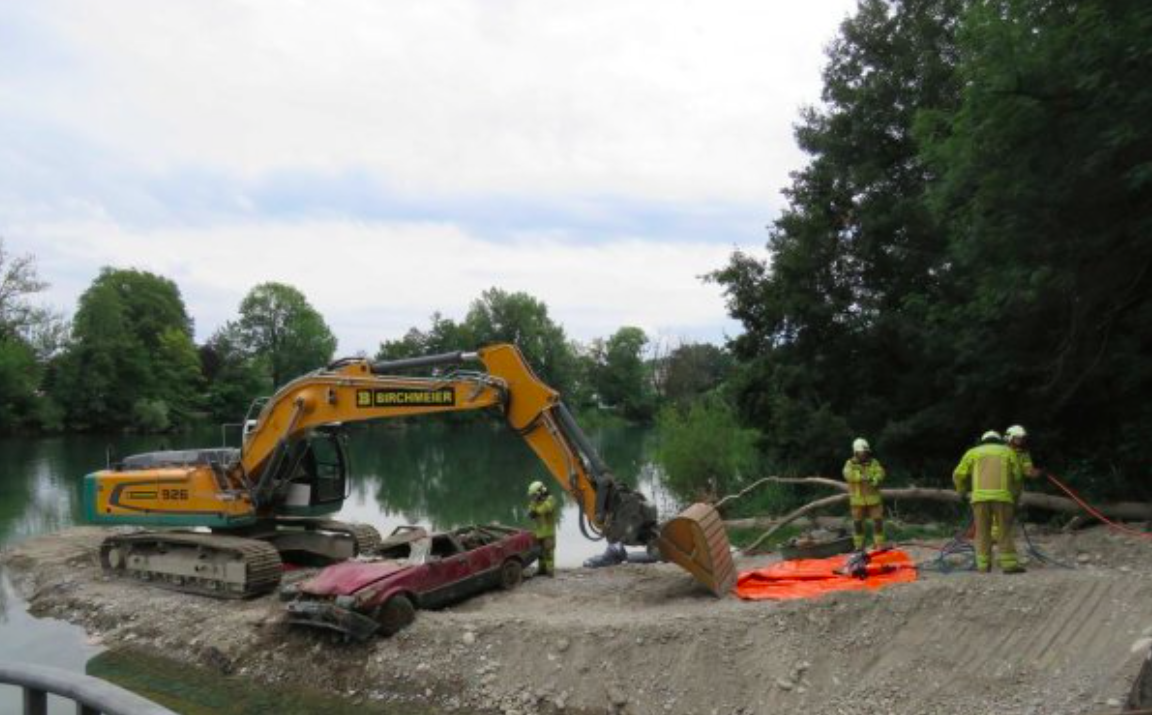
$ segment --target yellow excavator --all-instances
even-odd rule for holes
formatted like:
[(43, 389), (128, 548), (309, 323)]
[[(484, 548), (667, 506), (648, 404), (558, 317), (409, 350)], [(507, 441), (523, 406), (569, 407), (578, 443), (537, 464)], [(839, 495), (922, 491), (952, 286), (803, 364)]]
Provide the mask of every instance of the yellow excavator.
[[(291, 381), (258, 405), (258, 417), (246, 421), (241, 447), (160, 452), (136, 455), (85, 477), (83, 501), (87, 518), (93, 523), (176, 528), (132, 531), (108, 536), (99, 548), (104, 570), (169, 588), (219, 597), (245, 597), (273, 590), (279, 583), (283, 560), (333, 562), (372, 552), (381, 542), (375, 528), (324, 518), (339, 509), (348, 494), (348, 464), (339, 427), (349, 423), (408, 416), (496, 408), (535, 452), (559, 484), (578, 503), (584, 535), (630, 545), (641, 545), (684, 568), (718, 597), (728, 592), (736, 578), (727, 536), (716, 510), (698, 503), (661, 525), (654, 506), (640, 493), (616, 481), (555, 390), (538, 379), (515, 346), (500, 343), (477, 350), (378, 362), (358, 358), (344, 359)], [(409, 370), (434, 371), (433, 375), (407, 376)], [(484, 370), (460, 368), (478, 361)]]

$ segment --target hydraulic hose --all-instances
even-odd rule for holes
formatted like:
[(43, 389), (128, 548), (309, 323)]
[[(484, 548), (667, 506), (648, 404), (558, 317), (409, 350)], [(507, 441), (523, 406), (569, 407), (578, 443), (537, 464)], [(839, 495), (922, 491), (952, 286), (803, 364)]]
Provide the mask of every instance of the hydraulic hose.
[(1077, 493), (1049, 472), (1045, 472), (1046, 478), (1055, 486), (1063, 492), (1071, 499), (1092, 516), (1110, 528), (1124, 534), (1144, 539), (1152, 540), (1152, 533), (1139, 531), (1110, 519), (1086, 501)]

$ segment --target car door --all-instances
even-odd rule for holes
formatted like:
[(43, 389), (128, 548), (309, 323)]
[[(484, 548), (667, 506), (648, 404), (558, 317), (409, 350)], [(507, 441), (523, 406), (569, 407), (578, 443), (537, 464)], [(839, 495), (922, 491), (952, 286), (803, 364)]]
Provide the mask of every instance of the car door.
[(460, 547), (457, 541), (449, 534), (439, 534), (432, 537), (432, 551), (426, 563), (427, 574), (426, 581), (426, 591), (421, 597), (422, 602), (433, 608), (444, 606), (461, 597), (461, 593), (466, 589), (469, 570), (467, 555)]

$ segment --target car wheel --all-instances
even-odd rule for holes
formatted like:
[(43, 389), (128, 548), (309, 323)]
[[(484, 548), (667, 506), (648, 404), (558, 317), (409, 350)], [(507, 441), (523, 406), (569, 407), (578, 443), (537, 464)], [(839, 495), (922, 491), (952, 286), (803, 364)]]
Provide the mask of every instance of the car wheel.
[(523, 572), (522, 564), (518, 560), (513, 558), (505, 561), (502, 566), (500, 574), (500, 584), (503, 589), (508, 590), (514, 589), (522, 582)]
[(416, 614), (415, 608), (411, 600), (403, 594), (399, 594), (392, 597), (377, 610), (376, 619), (380, 625), (380, 633), (385, 636), (391, 636), (409, 625), (414, 621)]

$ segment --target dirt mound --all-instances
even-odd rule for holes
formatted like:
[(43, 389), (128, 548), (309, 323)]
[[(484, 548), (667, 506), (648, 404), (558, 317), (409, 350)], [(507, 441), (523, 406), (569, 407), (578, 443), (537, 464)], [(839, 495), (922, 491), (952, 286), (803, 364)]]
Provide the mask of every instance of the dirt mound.
[[(1043, 538), (1044, 549), (1079, 566), (1075, 570), (1035, 569), (1022, 576), (935, 575), (876, 593), (842, 593), (815, 600), (779, 604), (711, 598), (675, 567), (629, 565), (594, 571), (566, 571), (555, 579), (531, 579), (513, 593), (491, 593), (450, 610), (420, 613), (415, 625), (396, 638), (348, 646), (330, 637), (286, 628), (281, 605), (273, 597), (244, 602), (218, 602), (104, 578), (94, 561), (100, 530), (76, 529), (26, 543), (0, 558), (34, 610), (79, 623), (111, 645), (130, 645), (265, 683), (305, 681), (319, 688), (360, 699), (428, 702), (445, 711), (523, 713), (768, 713), (802, 711), (816, 715), (840, 713), (1091, 713), (1119, 709), (1143, 660), (1152, 631), (1152, 544), (1116, 539), (1101, 530)], [(743, 569), (764, 565), (762, 558), (740, 562)]]

